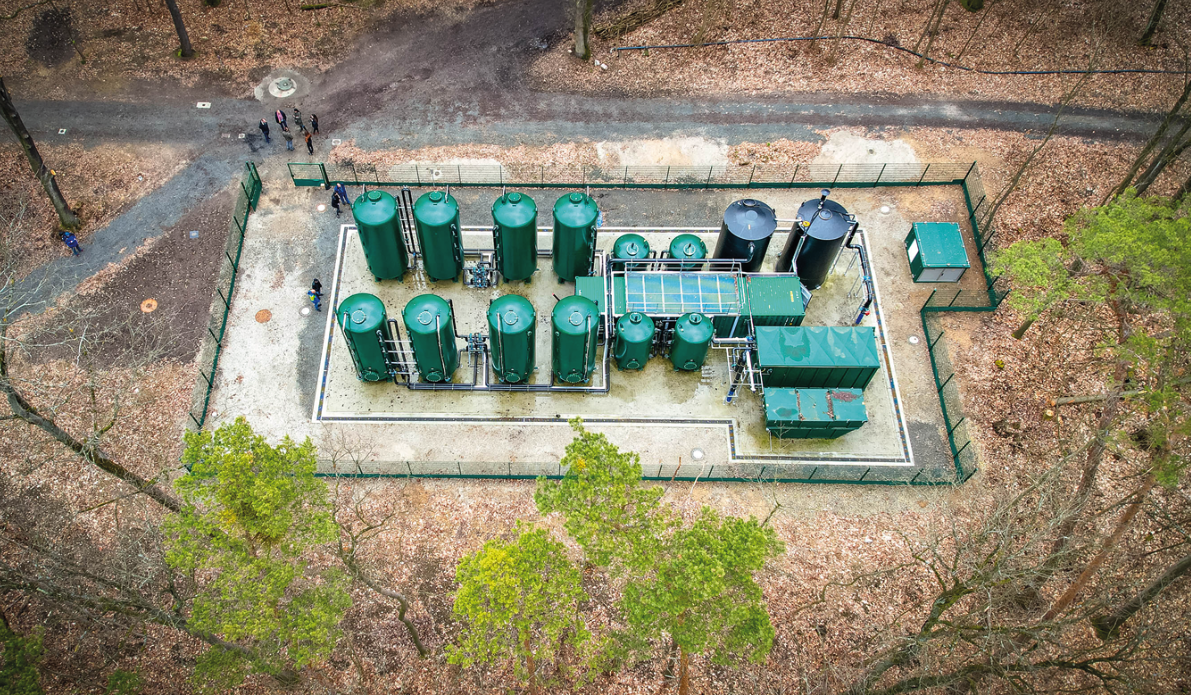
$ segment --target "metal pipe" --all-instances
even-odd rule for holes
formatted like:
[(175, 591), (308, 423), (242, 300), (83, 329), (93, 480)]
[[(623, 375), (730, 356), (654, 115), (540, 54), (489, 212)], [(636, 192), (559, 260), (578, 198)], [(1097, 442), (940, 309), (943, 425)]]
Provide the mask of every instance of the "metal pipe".
[(861, 269), (866, 295), (865, 301), (859, 309), (853, 325), (858, 325), (868, 313), (875, 299), (875, 290), (873, 285), (872, 274), (868, 258), (863, 244), (854, 244), (855, 236), (863, 233), (855, 223), (844, 247), (855, 250), (859, 254)]

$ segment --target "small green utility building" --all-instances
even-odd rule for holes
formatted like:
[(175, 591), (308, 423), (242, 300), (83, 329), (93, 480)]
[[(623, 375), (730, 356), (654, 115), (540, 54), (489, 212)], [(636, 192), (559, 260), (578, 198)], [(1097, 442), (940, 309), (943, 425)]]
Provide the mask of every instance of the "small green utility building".
[(865, 388), (880, 369), (880, 365), (874, 329), (870, 327), (779, 326), (758, 326), (756, 330), (756, 349), (755, 364), (761, 371), (761, 379), (767, 393), (772, 388)]
[(834, 439), (860, 428), (868, 421), (862, 393), (861, 389), (824, 389), (766, 388), (763, 397), (765, 408), (766, 428), (773, 436), (784, 439)]
[(913, 224), (909, 233), (904, 242), (911, 271), (915, 282), (931, 283), (938, 282), (959, 282), (970, 265), (959, 225), (954, 223), (931, 223), (919, 222)]

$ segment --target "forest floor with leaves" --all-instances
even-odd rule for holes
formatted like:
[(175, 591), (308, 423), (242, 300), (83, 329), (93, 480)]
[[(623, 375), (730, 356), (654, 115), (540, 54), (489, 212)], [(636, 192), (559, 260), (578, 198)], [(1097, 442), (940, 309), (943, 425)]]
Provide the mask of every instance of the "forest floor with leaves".
[[(921, 41), (936, 3), (929, 0), (900, 0), (892, 5), (875, 0), (691, 0), (636, 30), (615, 38), (592, 37), (592, 55), (601, 65), (575, 59), (569, 41), (558, 41), (528, 71), (540, 89), (614, 95), (679, 96), (726, 94), (791, 98), (813, 93), (863, 95), (879, 98), (924, 98), (1047, 103), (1058, 102), (1078, 77), (1071, 75), (982, 75), (930, 63), (918, 68), (918, 58), (883, 45), (857, 41), (762, 43), (613, 53), (615, 47), (682, 44), (784, 37), (853, 35), (912, 49)], [(1152, 48), (1136, 45), (1150, 11), (1150, 4), (1086, 0), (1042, 5), (1024, 0), (985, 3), (981, 13), (966, 12), (956, 3), (949, 3), (929, 56), (958, 65), (994, 71), (1132, 69), (1186, 70), (1184, 48), (1191, 40), (1191, 14), (1170, 7)], [(1094, 75), (1072, 104), (1100, 108), (1165, 111), (1183, 87), (1179, 74)], [(595, 16), (596, 28), (630, 12), (652, 5), (655, 0), (636, 0)], [(841, 7), (840, 20), (829, 18), (820, 28), (825, 8)], [(1088, 28), (1095, 23), (1099, 29), (1094, 40)]]

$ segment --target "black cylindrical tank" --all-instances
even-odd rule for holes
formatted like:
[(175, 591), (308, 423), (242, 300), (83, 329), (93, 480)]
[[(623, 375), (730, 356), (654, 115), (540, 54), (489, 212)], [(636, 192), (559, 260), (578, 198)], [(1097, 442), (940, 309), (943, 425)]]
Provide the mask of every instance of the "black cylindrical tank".
[(824, 188), (819, 199), (806, 201), (799, 208), (795, 224), (777, 261), (776, 272), (796, 272), (804, 286), (811, 290), (818, 289), (826, 279), (853, 223), (844, 207), (836, 202), (826, 199), (830, 192)]
[(777, 223), (776, 215), (771, 207), (761, 201), (750, 199), (736, 201), (729, 205), (725, 212), (720, 234), (713, 255), (714, 259), (734, 259), (740, 261), (744, 272), (759, 272)]

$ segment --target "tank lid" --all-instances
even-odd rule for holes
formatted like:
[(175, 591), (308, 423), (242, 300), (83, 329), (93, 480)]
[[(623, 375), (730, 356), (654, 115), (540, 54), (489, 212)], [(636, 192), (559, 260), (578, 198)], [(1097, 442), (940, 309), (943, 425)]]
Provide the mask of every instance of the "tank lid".
[(443, 193), (439, 191), (433, 191), (429, 193), (428, 198), (431, 202), (437, 203), (442, 201), (444, 197)]
[(584, 196), (582, 193), (575, 192), (568, 195), (568, 200), (572, 203), (578, 204), (583, 202)]
[(518, 203), (522, 200), (522, 195), (516, 191), (511, 193), (507, 194), (506, 198), (508, 202), (513, 203)]
[(702, 322), (703, 318), (701, 314), (695, 314), (690, 315), (689, 320), (690, 324), (698, 324)]
[(637, 312), (632, 312), (634, 313), (629, 314), (628, 319), (631, 323), (635, 324), (639, 324), (641, 321), (641, 314)]
[(584, 317), (581, 311), (575, 310), (571, 314), (569, 318), (569, 322), (574, 326), (579, 326), (583, 323)]
[(364, 323), (367, 318), (366, 312), (361, 309), (357, 309), (351, 314), (351, 318), (354, 323), (360, 324)]
[(697, 250), (695, 244), (688, 242), (681, 246), (681, 250), (684, 256), (688, 257), (694, 256)]
[(638, 255), (640, 251), (640, 248), (635, 242), (631, 241), (625, 244), (624, 249), (627, 254), (634, 257)]
[(743, 199), (731, 203), (726, 209), (724, 215), (724, 224), (732, 235), (745, 240), (754, 241), (768, 238), (776, 231), (777, 222), (776, 215), (772, 208), (762, 201), (751, 199)]
[(419, 314), (418, 319), (419, 323), (423, 325), (428, 325), (432, 322), (433, 317), (432, 313), (428, 310), (424, 310)]
[(367, 198), (369, 201), (376, 202), (381, 200), (383, 196), (381, 191), (377, 190), (373, 190), (368, 193)]
[(512, 309), (506, 312), (503, 319), (506, 324), (510, 326), (516, 325), (519, 321), (519, 317), (516, 311)]

